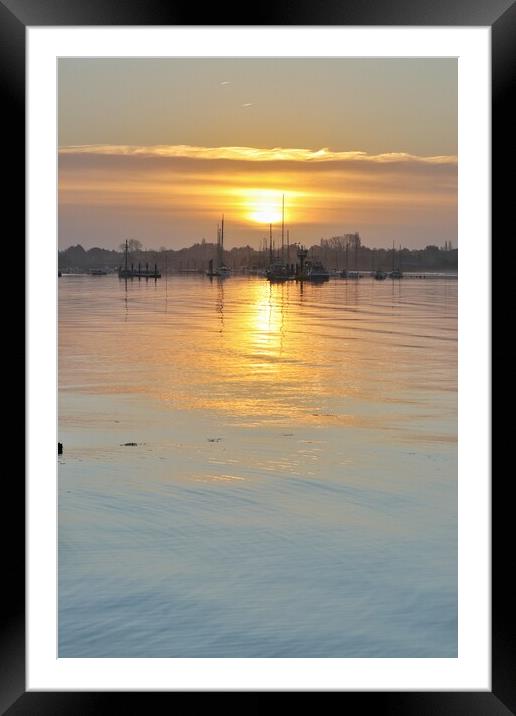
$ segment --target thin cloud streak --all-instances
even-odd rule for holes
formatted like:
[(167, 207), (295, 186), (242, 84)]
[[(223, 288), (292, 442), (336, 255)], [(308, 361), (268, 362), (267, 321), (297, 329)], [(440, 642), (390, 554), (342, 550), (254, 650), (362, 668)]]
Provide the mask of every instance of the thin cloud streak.
[(146, 146), (124, 145), (98, 145), (82, 145), (62, 147), (58, 152), (62, 155), (96, 155), (177, 158), (241, 160), (250, 161), (272, 161), (277, 162), (286, 161), (309, 162), (344, 162), (348, 161), (370, 163), (394, 163), (457, 164), (457, 157), (453, 155), (419, 156), (406, 153), (385, 153), (373, 155), (360, 151), (333, 151), (327, 147), (316, 150), (297, 148), (282, 148), (278, 147), (269, 149), (246, 147), (207, 147), (184, 145), (152, 145)]

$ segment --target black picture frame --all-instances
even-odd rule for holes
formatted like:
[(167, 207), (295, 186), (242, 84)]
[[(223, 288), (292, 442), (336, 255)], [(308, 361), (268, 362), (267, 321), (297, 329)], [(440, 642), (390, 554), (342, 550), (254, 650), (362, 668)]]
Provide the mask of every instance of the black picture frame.
[[(253, 8), (253, 17), (247, 17), (237, 8), (215, 4), (202, 8), (203, 25), (318, 25), (491, 26), (492, 37), (492, 236), (510, 228), (509, 216), (514, 200), (509, 194), (513, 186), (502, 173), (504, 166), (511, 166), (511, 143), (515, 122), (509, 105), (514, 84), (516, 44), (516, 4), (510, 0), (385, 0), (355, 2), (348, 0), (323, 0), (315, 4), (299, 0), (295, 5), (287, 0), (277, 0), (274, 4)], [(19, 228), (12, 235), (24, 233), (25, 201), (25, 31), (27, 26), (173, 25), (178, 26), (197, 25), (200, 8), (187, 3), (128, 0), (0, 0), (0, 78), (3, 134), (12, 156), (9, 166), (9, 181), (4, 189), (5, 203)], [(498, 715), (516, 713), (516, 685), (515, 634), (511, 590), (509, 586), (512, 521), (509, 512), (510, 471), (492, 483), (492, 691), (418, 692), (340, 692), (344, 708), (370, 708), (388, 714), (467, 714)], [(7, 511), (13, 519), (3, 542), (4, 607), (0, 623), (0, 711), (9, 715), (82, 713), (89, 714), (113, 713), (122, 709), (120, 700), (129, 697), (131, 706), (146, 712), (158, 710), (158, 699), (175, 705), (175, 693), (137, 692), (25, 692), (25, 490), (23, 480), (4, 479), (4, 526)], [(495, 257), (496, 240), (492, 249), (492, 261)]]

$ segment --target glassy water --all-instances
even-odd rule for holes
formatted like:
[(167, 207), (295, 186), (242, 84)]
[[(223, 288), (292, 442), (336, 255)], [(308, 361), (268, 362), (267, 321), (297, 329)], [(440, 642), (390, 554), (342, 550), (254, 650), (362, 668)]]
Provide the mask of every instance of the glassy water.
[(457, 650), (457, 281), (448, 279), (387, 281), (330, 281), (321, 285), (271, 284), (259, 277), (233, 277), (224, 281), (200, 276), (176, 276), (155, 281), (120, 281), (114, 276), (65, 276), (59, 279), (59, 439), (65, 446), (59, 462), (59, 657), (454, 657)]

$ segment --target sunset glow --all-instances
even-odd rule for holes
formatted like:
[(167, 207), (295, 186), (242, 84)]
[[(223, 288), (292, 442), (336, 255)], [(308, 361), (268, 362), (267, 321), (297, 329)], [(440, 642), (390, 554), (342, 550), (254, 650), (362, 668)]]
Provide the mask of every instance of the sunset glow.
[(273, 242), (281, 228), (283, 194), (285, 198), (285, 223), (292, 241), (309, 245), (345, 233), (359, 232), (365, 245), (388, 248), (394, 243), (417, 247), (457, 240), (457, 63), (455, 59), (362, 59), (238, 59), (160, 59), (136, 60), (67, 58), (59, 61), (59, 245), (117, 247), (126, 235), (134, 236), (147, 248), (178, 248), (216, 239), (217, 222), (225, 215), (225, 247), (261, 247), (272, 223)]
[[(414, 245), (432, 243), (435, 235), (456, 240), (456, 207), (457, 161), (455, 156), (420, 157), (405, 155), (374, 156), (356, 152), (320, 153), (303, 150), (257, 150), (261, 160), (237, 158), (233, 148), (217, 147), (200, 151), (193, 147), (146, 148), (108, 147), (62, 147), (59, 155), (60, 225), (64, 243), (118, 244), (125, 233), (135, 234), (146, 246), (189, 245), (204, 238), (212, 242), (221, 213), (226, 217), (225, 243), (227, 247), (242, 245), (260, 246), (269, 224), (277, 231), (282, 219), (282, 197), (285, 196), (285, 225), (289, 228), (292, 240), (310, 244), (321, 237), (359, 230), (370, 244), (389, 246), (394, 241)], [(245, 155), (254, 155), (248, 147)]]
[(274, 224), (282, 220), (282, 195), (270, 190), (248, 190), (249, 197), (248, 202), (249, 211), (248, 218), (257, 223)]

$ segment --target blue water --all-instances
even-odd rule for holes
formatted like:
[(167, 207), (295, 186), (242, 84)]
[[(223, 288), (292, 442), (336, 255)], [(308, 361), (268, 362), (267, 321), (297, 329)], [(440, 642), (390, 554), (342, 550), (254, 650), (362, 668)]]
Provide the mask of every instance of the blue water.
[(59, 279), (59, 438), (65, 445), (59, 464), (59, 657), (452, 657), (457, 655), (457, 488), (456, 419), (457, 281), (444, 279), (373, 282), (332, 280), (321, 286), (271, 285), (259, 278), (233, 277), (219, 284), (204, 277), (169, 277), (167, 281), (123, 283), (113, 276)]

